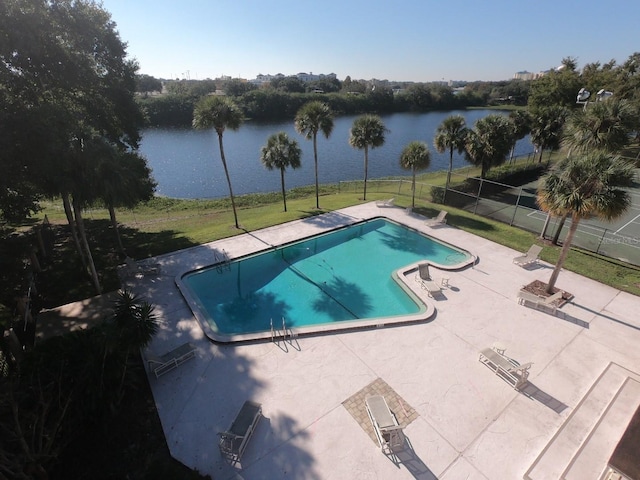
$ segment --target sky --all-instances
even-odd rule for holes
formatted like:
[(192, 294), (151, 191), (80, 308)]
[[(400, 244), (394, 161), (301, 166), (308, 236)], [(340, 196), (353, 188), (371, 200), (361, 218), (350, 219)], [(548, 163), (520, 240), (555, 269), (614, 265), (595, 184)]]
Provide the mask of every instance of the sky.
[(636, 0), (581, 1), (551, 0), (416, 0), (401, 2), (373, 0), (325, 0), (317, 2), (301, 0), (102, 0), (103, 8), (110, 12), (130, 57), (138, 61), (141, 73), (160, 78), (204, 79), (225, 76), (253, 79), (259, 74), (335, 73), (340, 81), (349, 76), (354, 79), (427, 82), (445, 80), (488, 81), (509, 80), (518, 71), (538, 72), (559, 66), (564, 57), (576, 57), (579, 69), (588, 63), (615, 60), (620, 64), (640, 48), (638, 25), (640, 2)]

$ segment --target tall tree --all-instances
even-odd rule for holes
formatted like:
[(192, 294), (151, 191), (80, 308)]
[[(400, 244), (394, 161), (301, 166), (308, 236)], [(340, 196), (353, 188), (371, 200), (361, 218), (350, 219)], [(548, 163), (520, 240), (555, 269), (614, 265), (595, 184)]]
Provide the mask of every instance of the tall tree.
[(364, 115), (355, 119), (350, 130), (349, 144), (353, 147), (359, 149), (364, 150), (364, 187), (363, 200), (366, 200), (367, 181), (368, 173), (368, 152), (370, 147), (372, 149), (383, 145), (385, 141), (385, 134), (387, 130), (379, 116), (373, 115)]
[(403, 169), (412, 171), (412, 208), (415, 208), (416, 173), (417, 171), (427, 169), (430, 165), (430, 161), (431, 159), (429, 149), (426, 143), (418, 141), (412, 141), (404, 148), (400, 156), (400, 165)]
[(510, 161), (514, 160), (513, 159), (516, 143), (530, 133), (531, 129), (531, 116), (527, 110), (517, 110), (510, 112), (508, 119), (510, 123), (512, 132), (512, 144), (510, 154)]
[(199, 101), (194, 110), (193, 127), (200, 129), (206, 129), (213, 128), (217, 134), (221, 159), (226, 177), (230, 195), (236, 228), (240, 228), (239, 226), (232, 186), (224, 152), (223, 143), (223, 136), (225, 129), (237, 130), (242, 124), (244, 117), (242, 112), (232, 100), (226, 97), (212, 96), (206, 96)]
[(298, 111), (295, 117), (294, 123), (296, 131), (306, 137), (304, 138), (313, 140), (316, 199), (316, 208), (319, 209), (319, 191), (318, 168), (317, 141), (317, 135), (320, 131), (328, 139), (332, 132), (334, 124), (333, 119), (333, 113), (328, 105), (319, 101), (312, 101), (302, 106)]
[(531, 111), (531, 139), (539, 153), (538, 161), (542, 162), (543, 153), (545, 149), (549, 149), (554, 150), (559, 148), (562, 134), (562, 130), (568, 115), (568, 108), (561, 106), (555, 105), (536, 109)]
[(154, 194), (156, 183), (152, 178), (150, 170), (145, 159), (135, 151), (122, 152), (110, 145), (105, 145), (104, 153), (97, 165), (97, 182), (96, 186), (99, 198), (108, 209), (112, 226), (120, 252), (124, 255), (127, 255), (120, 236), (115, 209), (119, 207), (132, 208), (139, 203), (150, 200)]
[(587, 108), (576, 110), (566, 123), (562, 140), (562, 146), (568, 149), (570, 153), (586, 153), (595, 149), (600, 149), (614, 153), (619, 151), (631, 143), (631, 134), (638, 126), (639, 111), (630, 101), (611, 98), (606, 100), (589, 104)]
[(485, 178), (488, 171), (493, 167), (504, 163), (511, 147), (512, 141), (512, 132), (509, 122), (505, 116), (496, 114), (491, 114), (477, 121), (472, 130), (468, 130), (465, 141), (465, 155), (468, 161), (474, 165), (481, 167), (481, 178)]
[(604, 220), (609, 221), (622, 215), (631, 203), (630, 193), (623, 188), (632, 185), (634, 177), (633, 165), (607, 153), (600, 151), (595, 151), (584, 155), (567, 157), (556, 164), (552, 170), (541, 180), (537, 195), (537, 202), (544, 211), (557, 216), (571, 215), (571, 224), (563, 245), (560, 255), (547, 285), (547, 292), (552, 293), (569, 251), (580, 220), (596, 216)]
[(295, 140), (290, 140), (285, 132), (280, 132), (270, 136), (267, 141), (266, 145), (262, 147), (260, 160), (268, 170), (278, 169), (280, 171), (281, 183), (281, 188), (285, 213), (287, 210), (284, 174), (287, 167), (294, 169), (301, 167), (301, 159), (302, 151)]
[(453, 154), (455, 149), (459, 154), (464, 151), (467, 132), (465, 119), (460, 115), (451, 115), (444, 120), (437, 128), (434, 138), (434, 146), (439, 153), (443, 153), (447, 148), (449, 151), (449, 166), (447, 174), (447, 178), (443, 198), (443, 204), (445, 201), (447, 191), (449, 187), (451, 174), (453, 167)]

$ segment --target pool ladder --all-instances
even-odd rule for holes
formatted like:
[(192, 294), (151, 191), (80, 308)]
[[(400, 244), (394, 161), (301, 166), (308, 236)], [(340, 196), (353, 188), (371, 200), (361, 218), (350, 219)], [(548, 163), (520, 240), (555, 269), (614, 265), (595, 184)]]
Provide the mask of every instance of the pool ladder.
[(228, 254), (223, 248), (220, 254), (219, 254), (214, 251), (214, 258), (216, 265), (216, 269), (218, 273), (222, 273), (225, 269), (229, 271), (230, 269), (230, 260)]
[(291, 329), (287, 329), (284, 317), (282, 317), (282, 331), (274, 327), (273, 320), (271, 317), (270, 322), (271, 342), (275, 342), (277, 338), (281, 338), (286, 341), (288, 335), (290, 339), (295, 336), (296, 336)]

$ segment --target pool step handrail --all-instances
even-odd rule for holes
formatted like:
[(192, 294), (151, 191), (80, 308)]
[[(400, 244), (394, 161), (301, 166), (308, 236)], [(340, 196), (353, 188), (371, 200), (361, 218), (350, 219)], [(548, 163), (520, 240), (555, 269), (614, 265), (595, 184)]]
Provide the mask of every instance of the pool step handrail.
[(270, 327), (271, 341), (274, 342), (276, 341), (276, 338), (281, 338), (286, 341), (288, 335), (290, 339), (295, 336), (296, 336), (292, 330), (286, 327), (286, 322), (284, 317), (282, 317), (282, 331), (274, 327), (273, 320), (271, 317), (270, 322)]
[(220, 256), (215, 251), (213, 252), (216, 265), (216, 269), (218, 273), (222, 273), (223, 269), (230, 270), (230, 259), (226, 250), (222, 249)]

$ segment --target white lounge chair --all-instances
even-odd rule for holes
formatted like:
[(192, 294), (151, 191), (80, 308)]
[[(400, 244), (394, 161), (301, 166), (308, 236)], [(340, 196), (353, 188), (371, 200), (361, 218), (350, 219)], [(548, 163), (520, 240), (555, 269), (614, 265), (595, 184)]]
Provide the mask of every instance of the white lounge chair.
[(159, 265), (142, 265), (136, 262), (130, 257), (126, 257), (125, 261), (125, 265), (127, 272), (128, 276), (143, 276), (147, 274), (160, 274), (160, 269)]
[(441, 225), (446, 223), (446, 218), (447, 212), (443, 210), (442, 209), (437, 216), (431, 219), (426, 221), (426, 225), (430, 227), (436, 226), (437, 225)]
[(228, 430), (219, 433), (220, 437), (219, 447), (222, 455), (234, 464), (241, 460), (241, 458), (249, 442), (262, 415), (262, 411), (261, 404), (247, 400), (239, 411)]
[(526, 254), (518, 256), (513, 259), (513, 263), (523, 267), (536, 263), (539, 261), (538, 257), (542, 250), (541, 246), (534, 244), (530, 248)]
[(418, 272), (416, 275), (416, 281), (420, 282), (423, 289), (426, 290), (429, 296), (432, 297), (437, 293), (441, 293), (442, 290), (440, 285), (438, 285), (430, 275), (428, 263), (422, 263), (418, 265)]
[(381, 449), (385, 454), (389, 454), (393, 453), (393, 449), (404, 445), (405, 440), (403, 432), (403, 427), (399, 425), (398, 421), (389, 408), (383, 395), (372, 395), (365, 399), (366, 409), (373, 426)]
[(160, 356), (157, 356), (150, 352), (146, 354), (147, 361), (150, 371), (154, 373), (157, 378), (166, 373), (172, 370), (188, 360), (195, 357), (195, 348), (189, 343), (185, 343)]
[(495, 374), (500, 376), (509, 382), (517, 390), (526, 383), (529, 375), (529, 370), (532, 365), (531, 362), (521, 365), (514, 361), (508, 358), (504, 354), (504, 349), (501, 354), (494, 348), (485, 348), (480, 352), (479, 361), (483, 363), (493, 370)]
[(536, 295), (525, 290), (520, 290), (518, 293), (518, 303), (522, 305), (546, 312), (555, 315), (558, 307), (555, 303), (556, 300), (563, 298), (563, 292), (559, 291), (548, 297), (544, 297)]
[(395, 198), (393, 198), (386, 200), (382, 200), (376, 201), (376, 206), (379, 207), (390, 207), (394, 206)]

